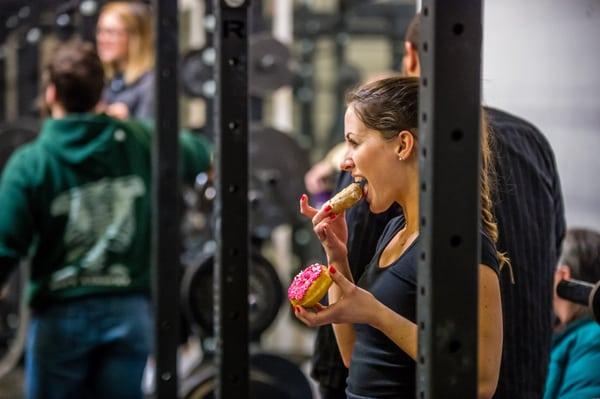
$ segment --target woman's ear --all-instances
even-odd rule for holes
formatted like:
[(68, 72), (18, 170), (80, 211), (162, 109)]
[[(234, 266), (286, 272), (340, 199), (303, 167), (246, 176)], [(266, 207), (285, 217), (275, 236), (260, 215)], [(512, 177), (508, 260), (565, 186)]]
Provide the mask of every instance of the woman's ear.
[(404, 55), (402, 61), (402, 71), (405, 76), (414, 77), (418, 77), (420, 74), (419, 56), (417, 50), (413, 46), (411, 42), (405, 41), (404, 44)]
[(409, 158), (413, 152), (415, 145), (415, 140), (414, 136), (411, 132), (407, 130), (403, 130), (398, 134), (397, 139), (396, 153), (397, 153), (399, 160), (403, 161)]

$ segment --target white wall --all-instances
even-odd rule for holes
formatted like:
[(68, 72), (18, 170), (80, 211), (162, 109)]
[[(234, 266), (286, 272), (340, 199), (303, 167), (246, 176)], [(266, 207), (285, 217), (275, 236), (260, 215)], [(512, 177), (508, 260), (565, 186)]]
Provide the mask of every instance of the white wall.
[(549, 140), (554, 149), (562, 182), (568, 226), (584, 226), (600, 229), (600, 0), (487, 0), (484, 6), (483, 94), (485, 103), (522, 116), (540, 128)]

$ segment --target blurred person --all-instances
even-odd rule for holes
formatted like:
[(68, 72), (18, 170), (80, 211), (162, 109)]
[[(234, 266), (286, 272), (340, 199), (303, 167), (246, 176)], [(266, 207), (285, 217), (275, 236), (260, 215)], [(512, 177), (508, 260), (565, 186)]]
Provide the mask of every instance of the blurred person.
[(334, 188), (335, 184), (335, 177), (340, 173), (339, 165), (343, 156), (347, 149), (345, 141), (333, 147), (325, 156), (323, 159), (313, 165), (305, 175), (304, 180), (305, 186), (309, 194), (313, 195), (318, 195), (325, 192), (330, 194)]
[(573, 279), (588, 282), (594, 284), (600, 281), (600, 233), (585, 229), (569, 229), (563, 243), (561, 256), (554, 277), (554, 289), (553, 308), (558, 320), (553, 339), (548, 375), (543, 399), (596, 398), (600, 397), (600, 325), (594, 321), (589, 307), (576, 304), (561, 298), (556, 294), (556, 287), (560, 281)]
[(152, 120), (154, 116), (154, 91), (155, 83), (154, 64), (155, 60), (152, 42), (153, 37), (152, 20), (152, 14), (148, 6), (139, 2), (131, 2), (120, 1), (108, 3), (101, 8), (97, 24), (96, 33), (97, 50), (105, 70), (107, 81), (103, 95), (103, 99), (106, 104), (106, 113), (120, 119), (132, 118)]
[[(45, 70), (44, 98), (51, 113), (45, 121), (36, 140), (18, 149), (10, 158), (0, 179), (0, 287), (4, 285), (21, 258), (29, 258), (31, 270), (27, 288), (27, 301), (32, 310), (26, 349), (25, 366), (26, 394), (29, 399), (96, 398), (142, 398), (141, 381), (147, 358), (153, 348), (154, 326), (150, 299), (151, 169), (150, 149), (151, 133), (144, 125), (131, 121), (121, 121), (96, 112), (103, 88), (104, 74), (101, 62), (91, 44), (73, 42), (58, 46)], [(191, 183), (198, 172), (209, 169), (209, 155), (203, 146), (189, 137), (181, 142), (183, 178)]]
[[(365, 199), (372, 213), (382, 213), (396, 203), (402, 208), (403, 214), (389, 222), (378, 242), (376, 253), (355, 286), (348, 259), (348, 231), (344, 216), (331, 214), (331, 205), (318, 210), (309, 205), (306, 196), (301, 197), (301, 213), (312, 220), (314, 231), (323, 246), (334, 283), (328, 291), (329, 306), (317, 306), (317, 312), (312, 312), (299, 306), (295, 307), (295, 315), (307, 325), (316, 326), (333, 323), (336, 340), (344, 365), (350, 368), (345, 395), (351, 399), (384, 397), (414, 398), (417, 344), (416, 303), (417, 244), (419, 240), (418, 206), (419, 202), (418, 153), (419, 134), (417, 125), (419, 81), (415, 78), (395, 77), (368, 83), (350, 93), (345, 118), (345, 135), (349, 148), (342, 162), (342, 168), (351, 174), (354, 180), (366, 180)], [(502, 343), (502, 316), (498, 275), (500, 266), (508, 260), (493, 247), (497, 232), (491, 211), (488, 169), (490, 153), (487, 143), (487, 129), (482, 129), (483, 166), (481, 170), (482, 228), (481, 240), (482, 244), (479, 272), (479, 325), (478, 398), (490, 398), (495, 390), (499, 371)]]

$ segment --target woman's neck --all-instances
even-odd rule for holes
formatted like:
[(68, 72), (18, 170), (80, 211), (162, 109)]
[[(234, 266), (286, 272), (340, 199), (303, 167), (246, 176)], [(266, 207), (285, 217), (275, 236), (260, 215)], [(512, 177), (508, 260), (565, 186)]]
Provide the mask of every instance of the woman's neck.
[(419, 220), (419, 201), (418, 182), (417, 178), (417, 182), (406, 191), (403, 196), (398, 199), (399, 204), (401, 205), (405, 220), (406, 225), (405, 230), (405, 234), (411, 235), (414, 233), (418, 233), (420, 225)]
[(127, 63), (127, 59), (123, 59), (121, 60), (117, 60), (113, 62), (112, 67), (116, 75), (117, 74), (123, 74), (125, 71), (127, 67), (128, 61)]

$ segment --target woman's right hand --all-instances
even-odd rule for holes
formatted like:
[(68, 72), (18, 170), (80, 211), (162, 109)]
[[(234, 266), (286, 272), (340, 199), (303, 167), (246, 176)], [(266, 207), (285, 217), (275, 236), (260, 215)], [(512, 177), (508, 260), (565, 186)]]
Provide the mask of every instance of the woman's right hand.
[(300, 200), (300, 210), (301, 214), (311, 219), (313, 226), (313, 230), (319, 239), (326, 253), (329, 264), (336, 264), (341, 265), (347, 262), (347, 245), (348, 231), (344, 213), (338, 214), (331, 213), (331, 207), (326, 205), (319, 210), (309, 205), (307, 196), (303, 195)]

